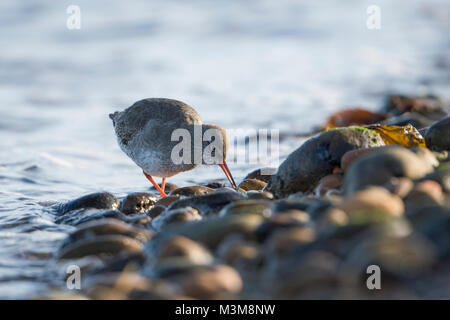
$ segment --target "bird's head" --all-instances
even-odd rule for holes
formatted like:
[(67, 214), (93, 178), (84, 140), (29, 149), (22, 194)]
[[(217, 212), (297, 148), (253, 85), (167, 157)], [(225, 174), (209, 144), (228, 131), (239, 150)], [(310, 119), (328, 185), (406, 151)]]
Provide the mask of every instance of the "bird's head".
[(202, 152), (203, 156), (202, 159), (202, 163), (206, 165), (219, 165), (224, 172), (233, 187), (236, 188), (236, 184), (226, 163), (226, 158), (227, 152), (229, 148), (229, 143), (227, 134), (226, 130), (216, 125), (212, 124), (202, 124), (202, 135), (203, 139)]

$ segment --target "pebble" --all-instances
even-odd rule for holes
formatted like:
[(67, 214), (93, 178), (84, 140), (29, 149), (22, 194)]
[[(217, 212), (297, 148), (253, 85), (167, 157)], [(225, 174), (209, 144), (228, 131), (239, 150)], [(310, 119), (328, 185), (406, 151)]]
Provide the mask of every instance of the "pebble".
[(143, 250), (143, 246), (142, 242), (126, 236), (120, 235), (104, 235), (93, 238), (81, 239), (63, 247), (57, 254), (57, 259), (75, 259), (82, 258), (86, 256), (98, 256), (102, 257), (106, 256), (109, 257), (112, 255), (124, 252), (140, 252)]
[(341, 168), (343, 171), (347, 171), (351, 164), (357, 160), (358, 159), (368, 154), (379, 151), (379, 148), (375, 147), (373, 148), (367, 148), (352, 150), (349, 151), (344, 154), (341, 159)]
[(119, 210), (113, 210), (91, 209), (79, 209), (75, 210), (72, 210), (68, 212), (61, 216), (56, 217), (55, 223), (60, 224), (65, 224), (74, 226), (91, 221), (95, 220), (99, 220), (107, 218), (112, 218), (124, 221), (128, 221), (128, 217)]
[(352, 196), (344, 200), (337, 208), (345, 212), (349, 215), (349, 222), (359, 224), (357, 223), (383, 222), (393, 218), (402, 216), (405, 210), (403, 202), (401, 198), (392, 194), (384, 188), (374, 186), (358, 192), (357, 192)]
[(310, 221), (310, 215), (303, 211), (294, 209), (290, 209), (276, 214), (262, 223), (256, 231), (256, 236), (259, 241), (264, 241), (268, 237), (274, 232), (281, 229), (285, 230), (289, 228), (303, 226), (307, 225)]
[(392, 177), (390, 180), (383, 185), (388, 191), (394, 194), (399, 196), (402, 199), (408, 195), (413, 188), (414, 184), (412, 180), (408, 178), (402, 177), (396, 178), (398, 177)]
[(246, 239), (250, 240), (255, 237), (255, 231), (260, 226), (264, 219), (261, 215), (253, 214), (238, 214), (240, 215), (212, 216), (204, 219), (200, 221), (187, 224), (178, 225), (176, 228), (170, 230), (175, 234), (179, 234), (201, 243), (210, 249), (215, 249), (221, 241), (231, 234), (237, 234), (241, 235)]
[(212, 188), (211, 188), (204, 186), (191, 186), (187, 187), (184, 187), (173, 190), (168, 194), (171, 196), (186, 196), (201, 195), (209, 193), (216, 191)]
[(109, 209), (113, 210), (119, 208), (120, 204), (119, 200), (113, 195), (109, 193), (105, 192), (100, 192), (96, 193), (92, 193), (70, 201), (65, 203), (58, 204), (55, 208), (58, 213), (63, 214), (73, 210), (82, 209), (92, 208), (97, 209)]
[(213, 213), (217, 213), (225, 206), (230, 203), (234, 201), (241, 200), (245, 199), (246, 197), (240, 193), (233, 191), (225, 191), (216, 191), (215, 192), (202, 195), (193, 196), (177, 200), (169, 205), (168, 209), (170, 210), (182, 208), (186, 207), (190, 207), (194, 208), (198, 210), (204, 215), (212, 214)]
[(254, 214), (258, 214), (264, 217), (269, 217), (272, 213), (272, 202), (267, 200), (239, 200), (229, 204), (222, 208), (222, 209), (219, 213), (220, 216), (228, 215), (243, 214), (250, 213)]
[(247, 195), (248, 199), (261, 200), (265, 200), (265, 199), (269, 200), (273, 200), (274, 198), (273, 194), (269, 192), (265, 191), (259, 191), (251, 190), (247, 192)]
[(187, 259), (190, 263), (198, 265), (210, 265), (213, 261), (213, 257), (211, 253), (203, 246), (201, 244), (190, 239), (182, 236), (174, 236), (162, 246), (156, 257), (159, 260), (175, 258), (180, 258)]
[(265, 167), (267, 168), (263, 168), (257, 169), (247, 174), (248, 175), (244, 178), (244, 182), (245, 180), (254, 179), (268, 183), (270, 180), (272, 175), (276, 173), (277, 169), (275, 168)]
[(440, 120), (431, 125), (427, 131), (425, 137), (427, 147), (433, 150), (450, 150), (450, 116)]
[(156, 205), (152, 207), (147, 213), (150, 218), (153, 219), (160, 215), (164, 210), (165, 212), (166, 207), (161, 205)]
[(169, 225), (182, 223), (190, 221), (194, 221), (203, 219), (201, 215), (197, 209), (189, 207), (174, 209), (167, 209), (152, 221), (152, 225), (156, 230), (160, 230), (167, 227)]
[(242, 280), (238, 272), (232, 267), (225, 265), (217, 265), (213, 267), (208, 267), (196, 268), (187, 274), (183, 275), (178, 281), (185, 295), (197, 299), (230, 299), (240, 292), (242, 290), (243, 284)]
[(393, 145), (380, 148), (377, 152), (373, 152), (360, 158), (349, 167), (344, 177), (343, 189), (345, 195), (350, 195), (371, 185), (376, 185), (381, 186), (389, 182), (392, 177), (406, 177), (412, 179), (418, 179), (433, 171), (433, 165), (417, 155), (413, 152), (404, 147)]
[(269, 259), (276, 259), (288, 255), (292, 249), (302, 245), (311, 243), (316, 240), (316, 233), (313, 228), (304, 226), (305, 227), (294, 227), (284, 230), (278, 230), (272, 233), (272, 235), (265, 241), (267, 253)]
[(178, 201), (181, 197), (182, 196), (176, 195), (172, 196), (169, 196), (160, 198), (155, 204), (155, 206), (158, 206), (167, 207), (174, 202)]
[(231, 235), (224, 239), (221, 243), (217, 249), (217, 255), (221, 261), (238, 269), (243, 268), (248, 268), (260, 262), (260, 254), (258, 245), (256, 243), (247, 241), (240, 236), (235, 235)]
[(65, 247), (77, 241), (84, 239), (94, 239), (98, 236), (109, 235), (121, 235), (129, 237), (144, 243), (149, 239), (153, 237), (153, 233), (145, 229), (134, 227), (117, 219), (107, 218), (106, 219), (98, 220), (80, 224), (76, 230), (70, 233), (62, 243), (61, 248)]
[(260, 191), (264, 189), (267, 184), (266, 182), (256, 179), (245, 179), (240, 183), (238, 187), (246, 191), (255, 190)]
[(121, 209), (119, 210), (128, 215), (133, 214), (141, 214), (147, 212), (150, 208), (154, 206), (157, 201), (157, 197), (153, 194), (142, 192), (133, 193), (128, 195), (122, 201)]
[(340, 188), (343, 181), (343, 176), (340, 174), (332, 174), (330, 175), (324, 176), (317, 184), (316, 188), (314, 193), (319, 196), (325, 196), (331, 190), (336, 190)]

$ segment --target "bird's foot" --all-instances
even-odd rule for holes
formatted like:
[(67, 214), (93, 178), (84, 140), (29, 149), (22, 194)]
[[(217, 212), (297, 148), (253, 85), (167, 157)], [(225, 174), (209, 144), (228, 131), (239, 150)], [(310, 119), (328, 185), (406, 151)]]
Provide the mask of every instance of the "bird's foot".
[(163, 197), (169, 196), (164, 192), (165, 186), (165, 178), (163, 178), (162, 187), (162, 188), (158, 185), (152, 177), (143, 171), (143, 173), (145, 176), (153, 185), (161, 195)]

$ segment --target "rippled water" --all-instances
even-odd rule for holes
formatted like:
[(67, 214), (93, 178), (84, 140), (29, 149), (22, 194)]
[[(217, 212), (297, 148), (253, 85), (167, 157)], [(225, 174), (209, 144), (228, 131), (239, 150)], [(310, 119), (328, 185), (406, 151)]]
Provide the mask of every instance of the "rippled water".
[[(321, 123), (325, 116), (346, 105), (360, 105), (375, 109), (387, 92), (434, 93), (450, 99), (450, 75), (449, 6), (446, 0), (376, 1), (381, 9), (381, 30), (371, 31), (366, 28), (366, 9), (373, 1), (274, 1), (116, 1), (72, 1), (81, 7), (81, 30), (67, 30), (66, 25), (66, 2), (1, 0), (0, 6), (0, 298), (31, 297), (43, 293), (53, 279), (51, 254), (71, 227), (55, 224), (52, 213), (46, 209), (51, 203), (76, 197), (93, 191), (106, 190), (120, 196), (128, 192), (147, 190), (149, 185), (139, 169), (118, 149), (108, 113), (123, 108), (144, 97), (166, 97), (180, 99), (195, 107), (205, 121), (217, 123), (227, 128), (273, 128), (285, 133), (303, 133)], [(171, 181), (181, 185), (223, 177), (219, 169), (206, 167), (174, 177)], [(238, 180), (257, 165), (230, 164), (231, 169)], [(288, 139), (281, 142), (281, 156), (285, 155), (301, 143), (301, 139)]]

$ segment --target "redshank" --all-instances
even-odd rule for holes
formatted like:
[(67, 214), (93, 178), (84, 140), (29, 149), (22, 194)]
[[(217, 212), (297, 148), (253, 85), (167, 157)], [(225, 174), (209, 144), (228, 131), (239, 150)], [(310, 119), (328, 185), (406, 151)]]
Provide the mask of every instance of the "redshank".
[[(201, 117), (194, 109), (181, 101), (159, 98), (151, 98), (138, 101), (128, 108), (121, 112), (115, 112), (109, 115), (113, 122), (119, 146), (143, 171), (145, 176), (163, 196), (168, 196), (164, 191), (166, 178), (182, 172), (191, 170), (201, 164), (215, 164), (219, 165), (234, 188), (237, 187), (226, 162), (226, 152), (228, 148), (228, 140), (225, 130), (216, 125), (210, 124), (203, 124)], [(188, 153), (183, 149), (183, 161), (174, 161), (173, 153), (179, 148), (178, 134), (173, 135), (177, 129), (182, 129), (178, 133), (188, 133), (188, 143), (192, 153)], [(211, 136), (209, 128), (214, 130), (214, 140), (205, 141), (201, 138), (200, 146), (196, 141), (199, 133), (200, 137)], [(205, 147), (215, 159), (204, 157)], [(161, 188), (152, 177), (162, 177)], [(211, 146), (210, 141), (218, 142), (213, 149)], [(195, 157), (200, 148), (201, 158)], [(194, 160), (189, 154), (194, 154)]]

